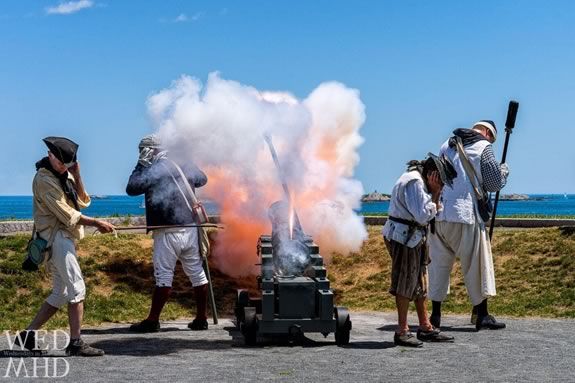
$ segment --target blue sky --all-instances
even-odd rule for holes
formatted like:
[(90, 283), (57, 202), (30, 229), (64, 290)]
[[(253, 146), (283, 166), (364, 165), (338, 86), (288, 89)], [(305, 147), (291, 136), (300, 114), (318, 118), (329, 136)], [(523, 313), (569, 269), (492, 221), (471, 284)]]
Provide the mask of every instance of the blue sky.
[(575, 1), (553, 1), (177, 1), (83, 0), (79, 2), (4, 0), (0, 3), (0, 125), (4, 145), (0, 153), (0, 195), (30, 194), (35, 161), (46, 152), (40, 138), (49, 135), (69, 136), (80, 144), (80, 161), (89, 192), (100, 194), (121, 194), (137, 158), (137, 141), (152, 129), (147, 117), (145, 101), (150, 94), (168, 86), (183, 73), (205, 80), (209, 72), (220, 71), (222, 77), (264, 89), (289, 91), (302, 98), (323, 81), (336, 80), (360, 90), (368, 118), (361, 132), (366, 141), (360, 149), (361, 161), (355, 174), (367, 190), (389, 191), (408, 160), (436, 151), (454, 128), (465, 127), (479, 119), (495, 119), (501, 133), (495, 148), (499, 157), (503, 146), (503, 126), (509, 99), (520, 101), (516, 131), (512, 135), (508, 157), (511, 173), (506, 191), (532, 193), (575, 193), (575, 157), (573, 148), (575, 107)]

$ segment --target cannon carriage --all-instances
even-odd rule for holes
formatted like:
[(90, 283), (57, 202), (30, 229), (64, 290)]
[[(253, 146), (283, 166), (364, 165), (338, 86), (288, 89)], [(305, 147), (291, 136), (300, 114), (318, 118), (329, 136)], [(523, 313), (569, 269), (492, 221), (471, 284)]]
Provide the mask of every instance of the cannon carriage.
[(300, 338), (306, 333), (322, 333), (325, 337), (334, 332), (336, 344), (345, 345), (349, 343), (352, 325), (348, 311), (345, 307), (334, 307), (334, 298), (318, 246), (311, 237), (304, 234), (296, 216), (294, 225), (288, 224), (287, 203), (277, 201), (270, 209), (270, 218), (272, 222), (272, 235), (261, 235), (257, 245), (257, 250), (261, 272), (257, 279), (260, 292), (259, 296), (250, 296), (246, 290), (238, 290), (235, 308), (236, 323), (244, 337), (246, 345), (255, 345), (259, 337), (270, 337), (287, 336), (293, 340)]

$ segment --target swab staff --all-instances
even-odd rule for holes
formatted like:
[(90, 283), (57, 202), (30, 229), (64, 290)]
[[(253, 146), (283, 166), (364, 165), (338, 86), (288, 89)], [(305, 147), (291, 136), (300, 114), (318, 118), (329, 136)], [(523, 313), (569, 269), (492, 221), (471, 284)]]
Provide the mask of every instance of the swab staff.
[(290, 210), (294, 209), (293, 210), (295, 225), (301, 227), (300, 223), (299, 218), (295, 209), (292, 204), (293, 203), (291, 194), (288, 187), (283, 170), (280, 164), (278, 156), (272, 141), (271, 135), (267, 134), (264, 134), (264, 139), (268, 146), (274, 163), (277, 169), (279, 178), (285, 195), (286, 200), (290, 206)]
[[(519, 105), (520, 104), (516, 101), (513, 100), (509, 102), (507, 117), (505, 125), (506, 134), (501, 163), (505, 163), (510, 136), (515, 126), (516, 118)], [(495, 222), (496, 214), (500, 192), (501, 191), (497, 191), (495, 197), (493, 208), (489, 233), (489, 238), (492, 238)]]
[(194, 224), (174, 225), (170, 225), (148, 226), (138, 226), (116, 227), (115, 229), (116, 231), (137, 230), (155, 230), (173, 228), (179, 228), (200, 227), (207, 228), (224, 229), (224, 226), (210, 223), (204, 224)]

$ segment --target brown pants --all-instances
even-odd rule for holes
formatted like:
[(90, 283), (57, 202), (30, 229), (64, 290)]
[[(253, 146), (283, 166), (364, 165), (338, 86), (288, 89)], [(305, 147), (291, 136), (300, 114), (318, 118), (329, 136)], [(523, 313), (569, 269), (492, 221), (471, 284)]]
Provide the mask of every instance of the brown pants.
[(421, 241), (417, 246), (410, 248), (398, 242), (385, 240), (386, 245), (392, 260), (391, 285), (389, 291), (393, 296), (398, 295), (413, 300), (426, 297), (428, 284), (427, 277), (427, 270), (428, 258), (426, 240)]

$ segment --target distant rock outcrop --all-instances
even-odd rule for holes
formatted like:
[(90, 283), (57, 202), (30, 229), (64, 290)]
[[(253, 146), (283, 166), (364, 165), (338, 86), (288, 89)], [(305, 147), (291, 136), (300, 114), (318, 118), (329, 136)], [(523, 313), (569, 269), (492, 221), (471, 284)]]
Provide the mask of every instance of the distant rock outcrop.
[(500, 200), (503, 201), (515, 201), (528, 200), (531, 198), (527, 195), (523, 194), (505, 194), (500, 196)]
[(363, 195), (361, 199), (362, 202), (372, 202), (389, 201), (392, 197), (388, 194), (380, 193), (376, 191), (373, 192), (368, 194)]

